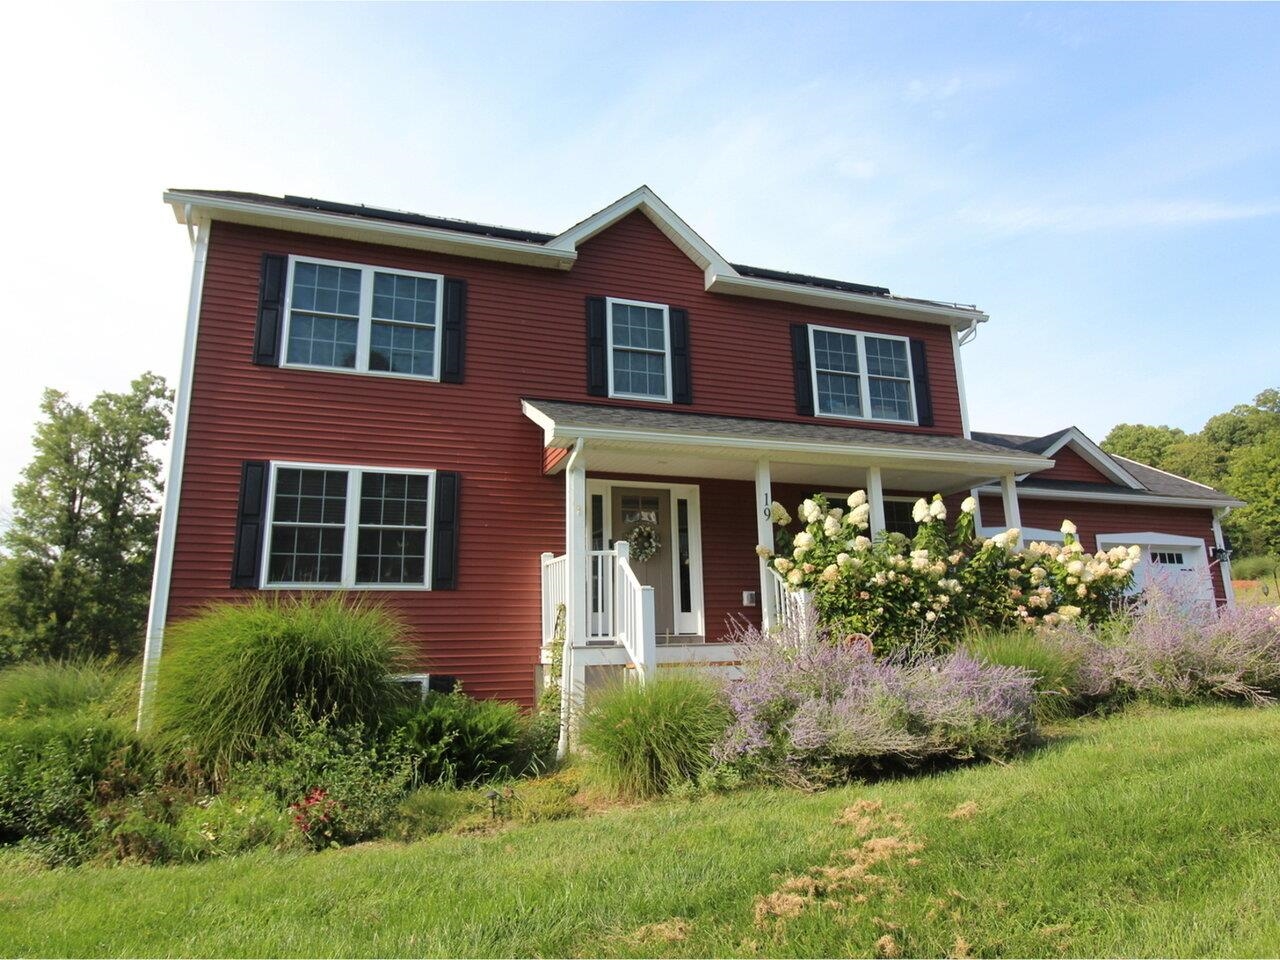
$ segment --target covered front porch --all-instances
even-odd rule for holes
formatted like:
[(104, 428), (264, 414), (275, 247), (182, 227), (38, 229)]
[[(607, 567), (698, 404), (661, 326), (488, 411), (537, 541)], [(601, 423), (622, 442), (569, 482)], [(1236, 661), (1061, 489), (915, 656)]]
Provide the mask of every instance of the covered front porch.
[(962, 497), (981, 484), (999, 483), (1010, 527), (1020, 525), (1015, 477), (1051, 466), (1051, 460), (957, 437), (812, 423), (794, 423), (590, 404), (525, 400), (524, 413), (544, 430), (546, 473), (565, 476), (566, 552), (542, 555), (543, 649), (563, 638), (570, 689), (580, 690), (590, 682), (591, 667), (630, 670), (645, 680), (667, 664), (728, 666), (736, 659), (725, 638), (734, 619), (771, 628), (784, 616), (787, 596), (778, 577), (754, 551), (757, 543), (772, 544), (770, 505), (776, 499), (792, 510), (801, 499), (821, 491), (843, 498), (856, 488), (867, 491), (872, 535), (889, 528), (900, 504), (935, 492)]

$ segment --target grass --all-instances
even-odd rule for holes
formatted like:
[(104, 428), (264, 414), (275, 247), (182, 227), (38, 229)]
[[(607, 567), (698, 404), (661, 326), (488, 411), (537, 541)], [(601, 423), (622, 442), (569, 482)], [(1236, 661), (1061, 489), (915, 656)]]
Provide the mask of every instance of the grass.
[[(183, 867), (33, 871), (11, 857), (0, 862), (0, 951), (13, 955), (710, 956), (1006, 955), (1251, 956), (1280, 954), (1280, 916), (1270, 906), (1280, 899), (1280, 786), (1280, 709), (1203, 708), (1176, 710), (1137, 708), (1111, 718), (1065, 724), (1047, 746), (1006, 765), (985, 764), (943, 774), (818, 793), (766, 790), (612, 810), (587, 819), (537, 823), (486, 835), (445, 835), (410, 845), (378, 843), (315, 855), (258, 853)], [(816, 877), (829, 888), (810, 896)]]
[(1063, 719), (1072, 714), (1074, 705), (1071, 691), (1077, 687), (1076, 679), (1080, 665), (1078, 658), (1062, 647), (1050, 644), (1032, 631), (1000, 630), (990, 630), (971, 634), (962, 644), (972, 655), (988, 663), (1027, 669), (1036, 676), (1036, 690), (1041, 696), (1037, 699), (1035, 710), (1037, 720), (1044, 722)]
[(60, 662), (27, 662), (0, 671), (0, 717), (32, 716), (73, 711), (96, 703), (119, 713), (122, 701), (127, 711), (135, 694), (136, 671), (132, 665), (113, 667), (90, 663)]

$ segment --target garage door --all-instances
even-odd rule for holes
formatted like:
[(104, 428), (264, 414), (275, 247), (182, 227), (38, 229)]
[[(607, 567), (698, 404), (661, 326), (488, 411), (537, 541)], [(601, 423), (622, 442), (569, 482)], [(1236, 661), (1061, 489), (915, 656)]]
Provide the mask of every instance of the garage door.
[(1104, 549), (1135, 544), (1142, 548), (1142, 561), (1135, 569), (1133, 591), (1137, 592), (1148, 586), (1157, 585), (1177, 599), (1181, 605), (1187, 608), (1214, 603), (1212, 582), (1203, 541), (1192, 538), (1155, 532), (1144, 532), (1135, 534), (1106, 534), (1097, 536), (1099, 548)]

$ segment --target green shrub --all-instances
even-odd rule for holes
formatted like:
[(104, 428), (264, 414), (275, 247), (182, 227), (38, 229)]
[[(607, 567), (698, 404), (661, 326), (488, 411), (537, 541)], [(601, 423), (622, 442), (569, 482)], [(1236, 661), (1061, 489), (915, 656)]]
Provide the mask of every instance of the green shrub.
[(313, 720), (307, 711), (296, 707), (284, 731), (261, 746), (259, 758), (231, 771), (230, 790), (263, 790), (290, 808), (293, 822), (306, 842), (316, 849), (356, 842), (377, 836), (388, 822), (413, 779), (416, 759), (394, 739), (381, 745), (368, 743), (361, 726), (338, 726), (328, 717)]
[(39, 847), (43, 858), (52, 862), (74, 862), (84, 857), (89, 849), (88, 838), (92, 830), (91, 805), (102, 782), (121, 764), (144, 768), (148, 760), (131, 727), (125, 721), (104, 717), (89, 707), (76, 712), (32, 717), (9, 717), (0, 722), (0, 843), (22, 842)]
[(666, 793), (681, 781), (696, 780), (711, 763), (711, 748), (723, 737), (731, 716), (719, 687), (711, 681), (689, 674), (675, 674), (645, 683), (627, 682), (615, 683), (589, 699), (580, 721), (580, 740), (587, 750), (587, 764), (607, 788), (623, 796), (642, 798)]
[(0, 672), (0, 718), (73, 711), (86, 705), (112, 703), (118, 698), (126, 679), (121, 670), (97, 664), (66, 662), (30, 662), (15, 666)]
[(313, 719), (328, 717), (335, 726), (357, 725), (375, 730), (392, 708), (404, 702), (405, 691), (390, 675), (404, 669), (409, 659), (401, 625), (384, 610), (332, 594), (319, 599), (309, 595), (301, 598), (261, 597), (239, 604), (215, 604), (205, 612), (169, 630), (169, 647), (161, 664), (156, 700), (155, 731), (160, 742), (172, 751), (191, 747), (201, 761), (221, 771), (233, 763), (253, 756), (262, 741), (283, 730), (296, 703)]
[(482, 810), (481, 797), (474, 791), (463, 791), (452, 787), (424, 786), (409, 793), (398, 805), (389, 825), (388, 835), (405, 842), (448, 831), (465, 818), (476, 814)]
[(417, 755), (417, 779), (421, 784), (463, 786), (496, 778), (519, 776), (529, 767), (529, 753), (532, 748), (528, 732), (529, 724), (515, 703), (473, 699), (458, 690), (447, 694), (430, 693), (421, 705), (405, 710), (398, 716), (395, 730), (405, 747)]
[(1243, 580), (1271, 579), (1280, 576), (1280, 557), (1263, 555), (1231, 560), (1231, 572), (1233, 578)]
[(974, 657), (988, 664), (1022, 668), (1034, 675), (1036, 698), (1034, 709), (1037, 720), (1044, 721), (1063, 719), (1077, 712), (1082, 703), (1079, 681), (1083, 658), (1079, 653), (1042, 635), (1025, 630), (991, 630), (969, 634), (962, 645)]

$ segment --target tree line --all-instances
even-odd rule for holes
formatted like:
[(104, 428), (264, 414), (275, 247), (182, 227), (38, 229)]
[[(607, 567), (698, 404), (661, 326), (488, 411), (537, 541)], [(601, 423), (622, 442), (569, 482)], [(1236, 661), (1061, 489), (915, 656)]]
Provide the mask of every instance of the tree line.
[(1217, 488), (1248, 504), (1229, 513), (1222, 525), (1238, 556), (1280, 555), (1280, 390), (1270, 388), (1257, 395), (1252, 404), (1241, 404), (1210, 418), (1199, 432), (1190, 434), (1176, 427), (1121, 423), (1112, 429), (1100, 446), (1108, 451)]

